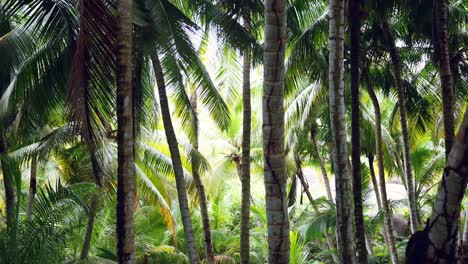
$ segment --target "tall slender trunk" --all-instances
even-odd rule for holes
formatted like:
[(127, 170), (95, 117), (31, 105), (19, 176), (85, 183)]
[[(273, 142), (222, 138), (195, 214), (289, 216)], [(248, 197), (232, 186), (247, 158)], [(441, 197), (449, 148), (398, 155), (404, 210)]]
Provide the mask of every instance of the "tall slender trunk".
[[(393, 235), (392, 218), (390, 209), (387, 197), (385, 175), (383, 159), (382, 141), (381, 114), (378, 99), (371, 85), (368, 74), (368, 69), (364, 69), (365, 79), (364, 77), (366, 83), (365, 86), (370, 97), (374, 108), (375, 122), (376, 148), (376, 152), (379, 175), (379, 185), (380, 189), (381, 201), (383, 211), (384, 219), (384, 224), (385, 230), (384, 235), (390, 255), (393, 264), (398, 264), (398, 258), (397, 251), (395, 245), (395, 240)], [(373, 168), (373, 164), (369, 165)]]
[[(250, 220), (250, 201), (251, 197), (250, 184), (250, 149), (251, 127), (251, 114), (250, 71), (250, 50), (246, 49), (244, 52), (243, 63), (243, 97), (242, 95), (243, 107), (242, 145), (241, 166), (241, 187), (242, 191), (241, 208), (240, 244), (240, 263), (247, 264), (249, 263), (250, 248), (249, 228)], [(246, 20), (245, 24), (248, 29), (248, 23)]]
[[(208, 212), (208, 206), (207, 197), (204, 185), (199, 172), (199, 165), (193, 158), (191, 163), (192, 169), (192, 174), (197, 190), (199, 198), (201, 215), (204, 234), (206, 259), (208, 264), (212, 264), (215, 263), (211, 232), (209, 215)], [(193, 91), (190, 99), (192, 107), (196, 113), (197, 112), (198, 104), (198, 99), (196, 91)], [(193, 147), (198, 150), (198, 130), (196, 134), (195, 142), (193, 142)]]
[(291, 180), (291, 184), (288, 196), (288, 207), (289, 207), (293, 206), (296, 202), (297, 196), (297, 176), (295, 175), (293, 175)]
[(263, 134), (264, 168), (265, 196), (267, 217), (268, 235), (269, 263), (289, 263), (290, 242), (289, 235), (290, 230), (287, 207), (286, 187), (287, 181), (285, 163), (284, 140), (284, 82), (285, 70), (284, 65), (286, 41), (286, 22), (287, 0), (265, 0), (265, 37), (263, 54), (264, 58), (263, 110)]
[(187, 251), (188, 251), (190, 263), (199, 263), (192, 224), (187, 195), (186, 186), (181, 159), (176, 136), (172, 123), (168, 100), (166, 92), (166, 87), (162, 69), (158, 54), (155, 53), (152, 57), (152, 61), (158, 88), (161, 113), (163, 121), (167, 142), (169, 146), (174, 173), (176, 181), (176, 185), (179, 203), (186, 240)]
[(431, 216), (424, 230), (416, 232), (410, 239), (406, 250), (407, 258), (408, 263), (456, 263), (456, 255), (458, 226), (462, 200), (466, 189), (468, 178), (468, 108), (464, 114), (464, 118), (454, 142), (441, 180), (438, 189)]
[(37, 188), (37, 156), (33, 156), (31, 159), (30, 178), (29, 190), (28, 195), (28, 202), (26, 212), (26, 218), (28, 222), (32, 219), (32, 215), (34, 214), (35, 199)]
[(117, 119), (118, 127), (117, 131), (118, 153), (118, 173), (117, 196), (117, 253), (119, 263), (136, 263), (135, 253), (134, 230), (134, 190), (135, 186), (134, 165), (134, 136), (133, 115), (132, 66), (132, 47), (133, 43), (132, 6), (132, 0), (119, 0), (117, 3), (117, 12), (118, 16), (117, 29), (117, 81)]
[(337, 223), (337, 234), (339, 263), (355, 263), (354, 247), (352, 229), (353, 231), (350, 185), (350, 176), (348, 162), (348, 154), (346, 138), (345, 108), (344, 101), (344, 85), (343, 81), (344, 67), (344, 0), (330, 0), (329, 19), (329, 38), (330, 42), (329, 65), (329, 87), (330, 113), (333, 149), (333, 156), (335, 172), (336, 189)]
[(360, 110), (359, 81), (360, 75), (359, 71), (360, 63), (360, 39), (361, 23), (360, 4), (359, 0), (351, 0), (349, 3), (350, 12), (349, 13), (350, 35), (350, 47), (351, 58), (350, 63), (351, 85), (351, 142), (352, 172), (353, 183), (352, 187), (354, 204), (354, 214), (356, 253), (356, 261), (359, 263), (364, 264), (368, 262), (366, 246), (365, 229), (363, 210), (362, 193), (361, 166), (360, 155), (361, 157), (360, 134)]
[[(7, 163), (2, 161), (1, 166), (2, 164), (2, 170), (4, 186), (5, 194), (6, 218), (6, 222), (8, 230), (12, 230), (16, 224), (16, 210), (17, 198), (15, 186), (13, 180), (9, 174), (6, 167)], [(5, 135), (5, 131), (0, 131), (0, 154), (6, 155), (7, 151), (7, 144)]]
[[(300, 181), (304, 191), (306, 194), (311, 204), (315, 214), (320, 214), (319, 209), (317, 204), (313, 198), (311, 194), (307, 183), (304, 177), (300, 162), (297, 159), (296, 162), (298, 169), (297, 174), (296, 174)], [(327, 245), (330, 251), (334, 251), (335, 247), (333, 240), (330, 236), (327, 231), (324, 231), (324, 234)], [(335, 262), (338, 262), (338, 258), (336, 254), (333, 254), (333, 258)]]
[(387, 20), (382, 16), (382, 28), (387, 42), (392, 63), (393, 72), (396, 85), (400, 118), (401, 129), (403, 141), (403, 148), (404, 168), (405, 172), (407, 189), (410, 211), (410, 221), (411, 229), (413, 233), (418, 229), (418, 216), (414, 186), (414, 181), (412, 173), (412, 167), (410, 157), (410, 146), (405, 103), (405, 93), (403, 83), (401, 76), (401, 62), (399, 53), (396, 46), (394, 37), (391, 31)]
[(435, 33), (437, 33), (434, 45), (437, 45), (439, 70), (441, 81), (444, 126), (445, 136), (445, 143), (446, 157), (448, 157), (453, 143), (454, 137), (454, 91), (449, 52), (448, 37), (448, 29), (447, 8), (448, 0), (434, 0), (435, 22), (434, 27), (436, 27)]
[(374, 165), (374, 157), (371, 153), (367, 155), (368, 159), (369, 167), (371, 179), (374, 191), (376, 198), (377, 206), (379, 211), (383, 210), (382, 209), (382, 205), (381, 198), (375, 172)]
[[(465, 209), (464, 214), (465, 212), (464, 229), (462, 238), (463, 246), (463, 251), (468, 253), (467, 250), (468, 252), (468, 209)], [(468, 203), (466, 203), (465, 206), (465, 208), (468, 208)], [(466, 253), (465, 254), (466, 256)]]
[(328, 200), (333, 203), (333, 198), (331, 190), (330, 184), (325, 166), (325, 163), (318, 149), (318, 145), (316, 139), (316, 133), (315, 129), (311, 129), (311, 138), (313, 145), (314, 151), (317, 157), (321, 171), (322, 175), (322, 179), (323, 179), (327, 195)]

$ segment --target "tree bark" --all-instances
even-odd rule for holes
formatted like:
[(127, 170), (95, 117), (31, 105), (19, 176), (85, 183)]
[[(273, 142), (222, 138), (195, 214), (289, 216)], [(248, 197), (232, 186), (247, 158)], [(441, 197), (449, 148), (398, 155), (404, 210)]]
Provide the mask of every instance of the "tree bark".
[(316, 132), (313, 128), (311, 131), (311, 139), (313, 144), (314, 150), (318, 160), (322, 175), (322, 179), (323, 179), (327, 195), (328, 200), (333, 203), (333, 198), (331, 190), (330, 184), (325, 166), (325, 163), (319, 151), (318, 150), (318, 145), (316, 139)]
[(413, 233), (417, 230), (419, 225), (418, 220), (418, 216), (414, 186), (414, 181), (412, 173), (412, 167), (410, 157), (410, 145), (405, 102), (405, 93), (401, 76), (401, 62), (399, 53), (396, 46), (394, 37), (391, 31), (387, 20), (382, 16), (383, 19), (382, 24), (382, 28), (387, 42), (392, 63), (393, 72), (396, 85), (398, 101), (398, 105), (400, 116), (401, 131), (403, 140), (403, 148), (404, 168), (405, 172), (410, 214), (410, 221), (411, 229)]
[(337, 230), (338, 252), (339, 263), (355, 263), (353, 236), (352, 232), (353, 228), (350, 186), (350, 176), (348, 162), (348, 154), (346, 138), (346, 131), (343, 76), (344, 72), (344, 0), (330, 0), (329, 21), (329, 36), (330, 42), (329, 65), (329, 88), (330, 114), (333, 148), (333, 156), (335, 172), (336, 189), (337, 223)]
[[(387, 196), (384, 166), (383, 159), (382, 140), (381, 115), (379, 102), (370, 82), (368, 74), (368, 69), (364, 69), (365, 78), (364, 78), (366, 83), (365, 86), (372, 102), (374, 109), (375, 120), (376, 150), (377, 161), (379, 173), (379, 185), (380, 189), (381, 201), (383, 211), (384, 219), (384, 224), (385, 230), (384, 235), (390, 255), (393, 264), (398, 264), (398, 258), (397, 251), (395, 245), (395, 241), (393, 233), (392, 218)], [(369, 165), (373, 168), (373, 164)]]
[(132, 0), (119, 0), (117, 4), (117, 12), (118, 16), (117, 29), (117, 113), (117, 119), (118, 127), (117, 131), (118, 153), (118, 173), (117, 196), (117, 254), (119, 263), (136, 263), (134, 236), (134, 190), (135, 186), (134, 165), (134, 150), (133, 115), (132, 68), (132, 47), (133, 43), (132, 4)]
[(368, 263), (367, 252), (366, 247), (365, 228), (363, 210), (362, 194), (361, 163), (360, 158), (361, 154), (360, 137), (360, 110), (359, 81), (360, 75), (359, 71), (360, 63), (360, 39), (361, 23), (360, 4), (359, 0), (351, 0), (349, 3), (350, 12), (349, 13), (350, 35), (350, 51), (351, 97), (351, 141), (352, 173), (354, 209), (355, 238), (356, 248), (356, 262), (363, 264)]
[[(208, 203), (204, 185), (199, 172), (199, 165), (196, 161), (192, 160), (191, 164), (192, 168), (192, 174), (197, 190), (200, 202), (200, 209), (201, 215), (204, 234), (205, 244), (205, 250), (207, 262), (209, 264), (215, 263), (211, 232), (210, 221), (208, 211)], [(192, 107), (196, 113), (198, 108), (197, 98), (197, 94), (195, 90), (192, 94), (190, 99)], [(198, 130), (195, 140), (193, 147), (198, 150)]]
[(285, 68), (284, 67), (286, 40), (286, 22), (287, 0), (265, 0), (265, 18), (264, 65), (263, 106), (263, 134), (264, 168), (265, 196), (267, 217), (268, 235), (269, 263), (289, 263), (289, 255), (290, 245), (289, 234), (290, 230), (287, 207), (286, 186), (287, 181), (285, 163), (284, 140), (284, 104), (283, 106)]
[(461, 205), (468, 179), (468, 108), (465, 112), (463, 121), (456, 137), (449, 156), (447, 160), (447, 164), (438, 188), (436, 198), (430, 220), (428, 222), (425, 229), (414, 234), (409, 241), (406, 251), (407, 257), (407, 261), (414, 261), (408, 263), (456, 263), (456, 253), (458, 228)]
[[(250, 248), (249, 230), (250, 218), (250, 201), (251, 197), (250, 184), (250, 150), (251, 128), (251, 108), (250, 75), (250, 50), (244, 50), (243, 65), (243, 94), (242, 98), (243, 104), (243, 118), (242, 143), (241, 166), (241, 187), (242, 191), (241, 208), (240, 245), (240, 263), (247, 264), (249, 263)], [(247, 29), (249, 23), (245, 22)]]
[(433, 45), (437, 45), (439, 70), (441, 82), (443, 113), (445, 137), (445, 142), (446, 158), (448, 158), (453, 143), (454, 137), (454, 91), (449, 52), (448, 35), (448, 29), (447, 8), (448, 0), (434, 0), (435, 20), (435, 24), (437, 36), (433, 36), (437, 39)]
[(37, 156), (33, 156), (31, 160), (30, 176), (30, 180), (28, 196), (28, 202), (26, 212), (26, 218), (27, 222), (32, 220), (32, 216), (34, 213), (35, 200), (35, 196), (37, 191)]
[(167, 142), (168, 143), (175, 177), (179, 203), (186, 241), (186, 244), (189, 257), (190, 263), (199, 263), (192, 224), (192, 223), (188, 201), (185, 181), (181, 159), (176, 136), (172, 123), (168, 100), (166, 92), (166, 87), (163, 73), (160, 61), (157, 52), (152, 57), (152, 61), (158, 88), (161, 113), (163, 121)]
[[(17, 196), (14, 181), (9, 174), (6, 166), (7, 163), (2, 161), (1, 166), (2, 164), (2, 170), (4, 186), (5, 194), (6, 218), (6, 222), (8, 230), (12, 230), (16, 224), (16, 210)], [(5, 131), (0, 131), (0, 154), (6, 155), (7, 151), (7, 144), (5, 135)]]

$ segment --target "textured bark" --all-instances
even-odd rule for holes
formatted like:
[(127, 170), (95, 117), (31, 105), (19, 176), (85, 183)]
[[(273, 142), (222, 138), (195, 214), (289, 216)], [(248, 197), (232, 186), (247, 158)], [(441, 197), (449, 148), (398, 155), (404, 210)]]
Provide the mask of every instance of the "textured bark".
[[(6, 219), (7, 228), (10, 230), (16, 225), (16, 210), (17, 196), (15, 186), (13, 180), (8, 173), (6, 167), (6, 163), (2, 162), (2, 170), (4, 186), (5, 194)], [(6, 155), (7, 151), (7, 146), (6, 139), (4, 131), (0, 131), (0, 154)]]
[(176, 185), (179, 203), (184, 230), (186, 245), (189, 257), (190, 263), (199, 263), (195, 241), (194, 234), (190, 212), (187, 195), (186, 186), (181, 159), (176, 136), (172, 123), (168, 100), (166, 92), (166, 87), (163, 73), (160, 61), (158, 55), (154, 54), (152, 57), (152, 61), (158, 87), (160, 107), (165, 133), (171, 156), (172, 164), (176, 181)]
[(401, 76), (401, 62), (399, 53), (396, 46), (394, 37), (391, 31), (387, 20), (383, 17), (382, 27), (387, 43), (392, 63), (393, 72), (396, 85), (400, 118), (401, 130), (403, 141), (403, 151), (404, 169), (406, 178), (406, 182), (410, 211), (410, 221), (411, 229), (413, 233), (417, 230), (419, 225), (414, 186), (414, 179), (412, 173), (412, 167), (410, 157), (410, 146), (405, 103), (405, 93), (403, 83)]
[(448, 158), (446, 167), (439, 185), (431, 217), (423, 231), (419, 231), (412, 236), (406, 250), (408, 263), (456, 263), (456, 253), (458, 228), (461, 205), (468, 179), (468, 109), (464, 113), (464, 118), (454, 142), (452, 149)]
[(333, 153), (336, 186), (337, 226), (338, 253), (339, 263), (355, 263), (355, 259), (352, 230), (353, 230), (350, 186), (350, 175), (348, 163), (348, 154), (346, 138), (346, 131), (343, 76), (344, 72), (344, 0), (330, 0), (329, 21), (329, 38), (330, 42), (329, 65), (329, 92), (331, 129), (332, 133)]
[(250, 50), (244, 50), (243, 67), (243, 94), (242, 98), (243, 104), (242, 148), (241, 163), (241, 187), (242, 191), (241, 210), (240, 242), (240, 263), (247, 264), (249, 263), (250, 246), (249, 232), (250, 214), (250, 201), (251, 197), (250, 184), (250, 150), (251, 128), (251, 108), (250, 75)]
[(132, 12), (132, 0), (119, 0), (117, 4), (118, 17), (117, 28), (117, 102), (117, 119), (118, 127), (117, 131), (118, 153), (118, 173), (117, 196), (117, 254), (119, 263), (136, 263), (135, 253), (134, 230), (134, 189), (135, 185), (134, 166), (134, 138), (133, 115), (132, 72), (132, 41), (133, 37)]
[[(379, 173), (379, 186), (381, 198), (381, 202), (383, 211), (384, 219), (384, 226), (385, 230), (384, 235), (391, 259), (393, 264), (398, 264), (398, 258), (397, 251), (395, 245), (395, 241), (393, 233), (392, 218), (388, 202), (385, 182), (385, 173), (384, 169), (382, 137), (381, 118), (380, 106), (376, 95), (373, 89), (368, 76), (368, 69), (364, 69), (365, 79), (365, 86), (372, 102), (374, 109), (375, 120), (376, 150), (377, 161)], [(373, 168), (373, 164), (369, 165)]]
[(376, 177), (374, 166), (374, 156), (370, 154), (367, 155), (368, 159), (369, 167), (371, 179), (374, 191), (376, 198), (378, 210), (380, 211), (382, 210), (382, 206), (381, 197), (380, 195), (378, 183)]
[(29, 221), (32, 219), (32, 215), (34, 214), (35, 198), (37, 190), (37, 157), (33, 156), (31, 160), (30, 177), (30, 182), (28, 196), (28, 202), (26, 212), (26, 220)]
[[(210, 221), (208, 211), (208, 206), (207, 197), (204, 185), (199, 172), (199, 164), (193, 160), (192, 160), (191, 164), (192, 168), (192, 175), (196, 186), (200, 204), (200, 210), (202, 221), (204, 236), (205, 247), (206, 259), (208, 264), (214, 264), (214, 255), (212, 239), (211, 232)], [(196, 113), (197, 112), (198, 106), (198, 98), (195, 90), (192, 94), (190, 99), (192, 107)], [(198, 150), (198, 131), (193, 147)]]
[(97, 193), (93, 195), (91, 202), (90, 209), (90, 213), (88, 217), (87, 225), (83, 244), (82, 249), (80, 256), (81, 259), (86, 259), (88, 256), (91, 243), (92, 234), (93, 232), (96, 215), (99, 201), (99, 196)]
[(333, 198), (331, 190), (330, 184), (325, 166), (325, 163), (319, 151), (318, 150), (318, 145), (316, 139), (316, 132), (313, 128), (311, 131), (311, 138), (313, 145), (315, 153), (319, 162), (320, 167), (322, 175), (322, 179), (323, 179), (327, 195), (327, 199), (332, 202), (333, 202)]
[(446, 0), (434, 0), (435, 22), (433, 26), (437, 28), (435, 31), (437, 33), (435, 37), (436, 39), (435, 43), (438, 57), (439, 75), (440, 73), (441, 82), (443, 113), (445, 137), (445, 143), (446, 157), (448, 157), (453, 143), (454, 137), (454, 94), (453, 83), (449, 53), (447, 17), (448, 1)]
[(363, 211), (362, 192), (361, 169), (361, 163), (360, 158), (361, 154), (360, 137), (360, 107), (359, 102), (360, 98), (359, 94), (360, 72), (359, 74), (360, 60), (360, 35), (361, 27), (360, 0), (351, 0), (349, 3), (350, 13), (349, 11), (350, 34), (350, 54), (351, 58), (350, 63), (351, 85), (351, 139), (352, 175), (353, 183), (352, 187), (354, 204), (354, 214), (356, 254), (356, 262), (362, 264), (368, 263), (367, 252), (366, 247), (365, 228)]
[(269, 263), (289, 263), (289, 252), (290, 248), (289, 231), (290, 231), (287, 207), (286, 186), (287, 181), (285, 163), (284, 140), (284, 107), (283, 103), (285, 70), (284, 65), (286, 41), (286, 18), (287, 0), (267, 0), (264, 2), (265, 8), (265, 16), (264, 67), (263, 104), (263, 134), (264, 168), (265, 195), (267, 218), (268, 240), (269, 257), (268, 258)]

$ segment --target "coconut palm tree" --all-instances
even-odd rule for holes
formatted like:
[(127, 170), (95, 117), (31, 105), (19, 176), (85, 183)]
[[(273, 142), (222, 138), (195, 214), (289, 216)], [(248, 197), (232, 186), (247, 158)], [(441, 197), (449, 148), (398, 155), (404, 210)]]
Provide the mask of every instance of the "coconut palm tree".
[(119, 0), (117, 6), (118, 17), (117, 28), (117, 52), (116, 56), (117, 60), (116, 66), (117, 70), (116, 74), (117, 78), (117, 115), (118, 129), (117, 133), (118, 143), (118, 174), (117, 197), (117, 246), (119, 263), (135, 263), (136, 259), (135, 252), (133, 219), (134, 213), (135, 186), (134, 169), (134, 136), (133, 113), (132, 70), (132, 43), (133, 35), (132, 12), (132, 1), (128, 0)]
[(361, 26), (360, 1), (350, 1), (349, 23), (350, 25), (350, 52), (351, 59), (350, 63), (351, 85), (351, 119), (352, 169), (352, 174), (354, 210), (354, 219), (356, 242), (356, 261), (363, 264), (368, 263), (365, 237), (364, 222), (362, 199), (361, 172), (361, 163), (360, 158), (361, 154), (360, 137), (360, 109), (359, 82), (360, 76), (359, 72), (360, 62), (360, 36)]
[(345, 110), (344, 99), (344, 85), (343, 81), (344, 71), (344, 9), (344, 1), (336, 0), (331, 0), (329, 12), (329, 34), (330, 42), (329, 65), (329, 80), (330, 118), (333, 147), (333, 158), (335, 171), (336, 187), (336, 198), (338, 255), (339, 263), (354, 263), (355, 259), (353, 238), (352, 231), (352, 221), (350, 185), (350, 173), (348, 163), (348, 155), (346, 135)]
[(286, 21), (287, 1), (282, 0), (278, 1), (271, 1), (267, 0), (265, 3), (265, 31), (264, 54), (264, 78), (263, 101), (263, 138), (264, 160), (264, 173), (266, 205), (268, 224), (268, 233), (269, 263), (289, 263), (289, 223), (287, 207), (285, 158), (284, 145), (284, 108), (283, 104), (284, 86), (284, 76), (285, 74), (284, 63), (286, 43)]

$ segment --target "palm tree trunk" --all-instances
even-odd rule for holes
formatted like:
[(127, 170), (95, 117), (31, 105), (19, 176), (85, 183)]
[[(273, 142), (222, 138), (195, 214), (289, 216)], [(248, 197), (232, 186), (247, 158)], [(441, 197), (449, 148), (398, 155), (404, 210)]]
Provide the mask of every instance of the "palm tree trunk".
[(325, 164), (321, 155), (319, 151), (318, 150), (318, 145), (316, 139), (316, 134), (315, 129), (311, 130), (311, 138), (313, 145), (315, 153), (319, 162), (320, 167), (322, 175), (322, 179), (323, 179), (327, 195), (328, 200), (333, 203), (333, 198), (331, 190), (330, 184), (325, 166)]
[(447, 25), (448, 21), (447, 16), (447, 0), (434, 0), (435, 20), (435, 25), (432, 25), (437, 28), (435, 31), (437, 33), (434, 45), (437, 45), (439, 70), (441, 80), (441, 84), (443, 107), (443, 113), (445, 137), (445, 141), (446, 157), (448, 157), (453, 143), (454, 137), (454, 93), (449, 52), (448, 37), (448, 30)]
[[(16, 220), (16, 207), (17, 199), (16, 192), (13, 180), (7, 172), (6, 163), (2, 161), (2, 170), (4, 186), (5, 194), (6, 217), (6, 221), (7, 227), (10, 231), (15, 226)], [(0, 131), (0, 154), (6, 155), (7, 151), (7, 145), (5, 136), (4, 131)]]
[(293, 175), (291, 181), (290, 189), (288, 195), (288, 207), (289, 207), (293, 206), (296, 202), (297, 194), (297, 176), (295, 175)]
[(289, 257), (290, 245), (289, 234), (290, 230), (287, 207), (286, 187), (287, 181), (285, 163), (284, 140), (284, 107), (283, 103), (285, 70), (284, 65), (286, 41), (286, 22), (287, 0), (265, 0), (265, 18), (264, 65), (263, 108), (263, 134), (264, 168), (265, 196), (267, 217), (268, 235), (269, 263), (289, 263)]
[(33, 156), (31, 160), (30, 177), (30, 182), (28, 196), (28, 202), (26, 212), (26, 217), (27, 221), (30, 221), (34, 212), (35, 197), (37, 189), (37, 156)]
[(401, 77), (401, 65), (400, 56), (396, 47), (395, 40), (388, 24), (388, 21), (384, 18), (382, 22), (382, 28), (387, 42), (392, 63), (393, 72), (396, 85), (400, 118), (401, 129), (403, 141), (404, 165), (408, 197), (410, 208), (410, 221), (411, 229), (413, 233), (418, 229), (418, 214), (417, 210), (414, 186), (414, 182), (410, 157), (410, 147), (409, 136), (406, 113), (405, 99), (405, 95), (402, 78)]
[[(212, 240), (209, 215), (208, 212), (208, 206), (207, 197), (204, 185), (199, 172), (199, 165), (193, 158), (191, 163), (192, 169), (192, 174), (197, 190), (200, 202), (200, 209), (201, 215), (204, 234), (206, 259), (208, 264), (212, 264), (215, 262), (214, 255)], [(197, 94), (195, 90), (192, 94), (190, 99), (192, 107), (196, 113), (198, 106), (197, 99)], [(198, 133), (197, 131), (195, 141), (193, 147), (198, 150)]]
[(468, 178), (468, 108), (464, 114), (464, 118), (454, 142), (449, 156), (447, 160), (447, 164), (438, 188), (431, 217), (423, 231), (419, 231), (413, 235), (408, 243), (406, 251), (408, 261), (414, 261), (410, 263), (456, 263), (456, 255), (458, 226), (462, 200), (466, 189)]
[(383, 210), (382, 209), (382, 204), (378, 185), (374, 168), (374, 157), (371, 153), (367, 155), (368, 159), (369, 167), (371, 179), (374, 191), (376, 198), (377, 206), (379, 211)]
[[(468, 209), (466, 209), (464, 210), (465, 216), (464, 223), (464, 227), (462, 239), (463, 249), (464, 255), (467, 255), (468, 251)], [(468, 208), (468, 203), (466, 203), (465, 206), (465, 208)]]
[(188, 251), (190, 263), (199, 263), (196, 247), (194, 235), (188, 201), (185, 181), (181, 159), (177, 140), (172, 123), (171, 118), (164, 77), (160, 61), (158, 55), (154, 54), (152, 57), (152, 61), (157, 83), (162, 117), (166, 136), (169, 147), (175, 177), (179, 203), (186, 240), (187, 251)]
[(349, 3), (350, 12), (349, 12), (351, 56), (350, 64), (351, 84), (351, 139), (352, 173), (353, 183), (352, 187), (354, 204), (354, 217), (356, 245), (356, 261), (359, 263), (364, 264), (368, 263), (366, 244), (362, 197), (361, 163), (360, 158), (361, 154), (360, 137), (360, 112), (359, 79), (360, 75), (359, 71), (360, 63), (360, 39), (361, 23), (360, 4), (358, 0), (351, 0)]
[(117, 90), (117, 119), (118, 127), (117, 131), (118, 143), (118, 174), (117, 197), (117, 251), (119, 263), (130, 263), (132, 264), (136, 262), (134, 236), (134, 190), (135, 186), (134, 167), (134, 136), (133, 115), (132, 70), (132, 47), (133, 43), (132, 6), (132, 0), (119, 0), (117, 4), (118, 21), (117, 24)]
[(344, 101), (344, 85), (343, 81), (344, 65), (343, 57), (344, 55), (344, 0), (330, 0), (329, 18), (329, 36), (330, 42), (329, 65), (329, 84), (330, 114), (333, 148), (333, 154), (336, 186), (337, 228), (338, 253), (339, 263), (355, 263), (354, 247), (352, 230), (353, 230), (350, 188), (350, 176), (348, 162), (348, 155), (346, 137), (345, 108)]
[[(365, 74), (364, 78), (366, 85), (365, 86), (372, 102), (374, 109), (375, 120), (376, 148), (377, 161), (379, 173), (379, 181), (381, 200), (384, 218), (384, 224), (385, 230), (384, 235), (390, 255), (393, 264), (398, 264), (398, 258), (397, 251), (395, 245), (395, 240), (393, 234), (392, 218), (387, 196), (385, 181), (385, 176), (383, 159), (382, 142), (381, 114), (378, 99), (371, 85), (368, 74), (368, 69), (364, 69), (363, 73)], [(373, 168), (373, 163), (369, 166)]]
[[(240, 245), (240, 263), (245, 264), (249, 264), (250, 246), (249, 232), (250, 218), (250, 202), (251, 198), (250, 187), (250, 149), (251, 127), (251, 116), (250, 71), (250, 52), (248, 49), (244, 51), (243, 66), (243, 94), (242, 98), (243, 102), (243, 119), (242, 142), (241, 169), (241, 187), (242, 191), (241, 208)], [(245, 24), (248, 25), (247, 21)]]

